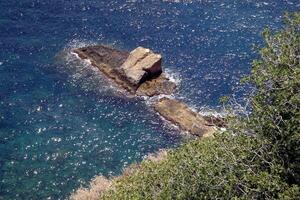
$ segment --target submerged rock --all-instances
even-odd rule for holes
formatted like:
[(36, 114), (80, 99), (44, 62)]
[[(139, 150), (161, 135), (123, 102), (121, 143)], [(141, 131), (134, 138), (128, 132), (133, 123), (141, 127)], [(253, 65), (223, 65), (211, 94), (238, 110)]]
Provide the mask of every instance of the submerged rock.
[(214, 130), (213, 126), (210, 126), (208, 122), (200, 115), (197, 113), (193, 111), (185, 104), (177, 100), (167, 98), (163, 98), (154, 104), (154, 109), (161, 115), (166, 119), (177, 125), (182, 129), (191, 133), (192, 134), (200, 137), (207, 136), (211, 135), (214, 131)]

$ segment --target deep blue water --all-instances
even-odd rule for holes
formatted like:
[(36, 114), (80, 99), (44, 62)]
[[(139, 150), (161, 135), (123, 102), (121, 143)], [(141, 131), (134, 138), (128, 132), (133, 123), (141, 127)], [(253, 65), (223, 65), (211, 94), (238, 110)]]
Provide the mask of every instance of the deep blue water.
[(104, 43), (119, 48), (130, 50), (138, 46), (145, 46), (163, 54), (165, 69), (180, 82), (176, 97), (199, 109), (206, 107), (218, 109), (218, 98), (235, 92), (240, 97), (245, 93), (238, 83), (239, 78), (250, 71), (249, 64), (256, 56), (251, 49), (252, 44), (261, 44), (260, 33), (264, 27), (277, 28), (281, 26), (281, 18), (283, 11), (300, 11), (300, 0), (270, 0), (266, 1), (256, 0), (205, 0), (183, 1), (135, 0), (128, 1), (44, 0), (0, 0), (0, 199), (64, 199), (70, 192), (96, 175), (101, 174), (107, 176), (120, 174), (123, 167), (133, 162), (138, 162), (147, 154), (162, 148), (169, 148), (177, 146), (181, 140), (178, 132), (170, 127), (150, 109), (147, 103), (135, 98), (129, 98), (114, 88), (99, 72), (83, 62), (76, 60), (75, 56), (70, 54), (70, 49), (90, 44)]

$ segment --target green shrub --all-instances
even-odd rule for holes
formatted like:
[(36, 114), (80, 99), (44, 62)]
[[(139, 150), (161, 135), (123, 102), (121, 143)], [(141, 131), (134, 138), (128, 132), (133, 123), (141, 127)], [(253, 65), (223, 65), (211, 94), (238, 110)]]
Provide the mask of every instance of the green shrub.
[(201, 199), (232, 199), (236, 198), (243, 199), (271, 199), (280, 198), (293, 199), (300, 195), (298, 186), (290, 186), (282, 180), (281, 173), (283, 170), (281, 166), (276, 164), (276, 156), (269, 150), (270, 146), (256, 139), (245, 136), (234, 136), (227, 134), (221, 134), (213, 138), (207, 138), (190, 142), (175, 150), (169, 152), (167, 158), (160, 162), (144, 161), (137, 170), (130, 175), (121, 177), (113, 181), (113, 187), (103, 195), (101, 199)]
[(250, 117), (246, 122), (240, 123), (244, 125), (243, 129), (251, 132), (259, 137), (267, 139), (270, 143), (274, 145), (274, 151), (276, 151), (284, 164), (288, 182), (300, 184), (300, 93), (300, 13), (285, 14), (284, 29), (273, 34), (268, 28), (262, 33), (265, 41), (265, 46), (260, 51), (261, 58), (253, 62), (251, 75), (247, 78), (248, 82), (256, 88), (254, 95), (249, 98), (252, 105), (252, 111)]

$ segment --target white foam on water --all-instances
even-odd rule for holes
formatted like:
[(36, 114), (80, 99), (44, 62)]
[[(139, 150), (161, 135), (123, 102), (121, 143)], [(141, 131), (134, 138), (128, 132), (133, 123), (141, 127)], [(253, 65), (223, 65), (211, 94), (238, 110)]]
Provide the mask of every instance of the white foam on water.
[(142, 99), (145, 100), (146, 105), (151, 106), (156, 102), (163, 98), (175, 99), (176, 97), (175, 98), (174, 94), (170, 95), (160, 94), (161, 95), (157, 95), (152, 97), (145, 96), (141, 96)]
[(69, 40), (71, 41), (67, 43), (64, 49), (65, 50), (73, 49), (76, 48), (80, 48), (88, 46), (94, 45), (98, 44), (94, 41), (83, 40), (75, 39), (71, 39), (73, 40)]
[(191, 3), (194, 1), (190, 0), (163, 0), (163, 2), (177, 3)]
[(216, 110), (216, 109), (204, 106), (202, 107), (198, 110), (198, 113), (203, 116), (211, 116), (219, 118), (219, 117), (221, 118), (226, 117), (228, 113), (224, 110)]
[(194, 104), (188, 103), (185, 100), (188, 98), (181, 96), (177, 96), (176, 99), (183, 102), (183, 103), (187, 104), (187, 105), (193, 112), (197, 113), (202, 116), (212, 116), (218, 118), (223, 118), (227, 116), (228, 114), (228, 113), (225, 109), (220, 107), (221, 106), (216, 107), (212, 107), (205, 105), (202, 106), (198, 106)]
[(176, 84), (177, 88), (179, 86), (182, 80), (179, 73), (178, 72), (174, 72), (173, 70), (167, 68), (167, 69), (164, 70), (165, 72), (166, 77), (172, 82)]
[(81, 59), (78, 54), (72, 51), (71, 50), (70, 54), (75, 56), (76, 58), (77, 59), (82, 61), (86, 63), (86, 64), (91, 66), (91, 68), (92, 66), (93, 68), (92, 63), (90, 59)]

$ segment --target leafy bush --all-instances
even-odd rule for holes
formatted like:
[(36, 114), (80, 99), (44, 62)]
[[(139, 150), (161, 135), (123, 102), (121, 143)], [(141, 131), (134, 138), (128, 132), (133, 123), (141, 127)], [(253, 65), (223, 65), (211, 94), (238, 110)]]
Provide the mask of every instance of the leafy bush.
[(197, 140), (186, 144), (174, 151), (169, 152), (167, 158), (159, 162), (145, 161), (129, 175), (120, 177), (112, 182), (113, 187), (102, 196), (101, 199), (202, 199), (230, 199), (234, 198), (247, 199), (271, 199), (280, 198), (293, 199), (300, 195), (298, 186), (290, 186), (282, 180), (280, 175), (283, 170), (281, 166), (276, 164), (276, 156), (270, 150), (270, 146), (259, 140), (245, 136), (234, 136), (227, 134), (220, 134), (213, 138), (206, 138), (201, 140)]
[(285, 14), (285, 25), (284, 29), (273, 34), (268, 28), (262, 33), (265, 41), (265, 46), (260, 51), (261, 58), (253, 62), (251, 75), (245, 79), (256, 88), (254, 95), (249, 98), (252, 105), (252, 112), (249, 119), (240, 124), (244, 125), (243, 129), (251, 132), (259, 137), (267, 139), (274, 147), (273, 151), (277, 152), (279, 157), (284, 164), (288, 182), (300, 184), (300, 93), (300, 13), (294, 13), (290, 14)]

